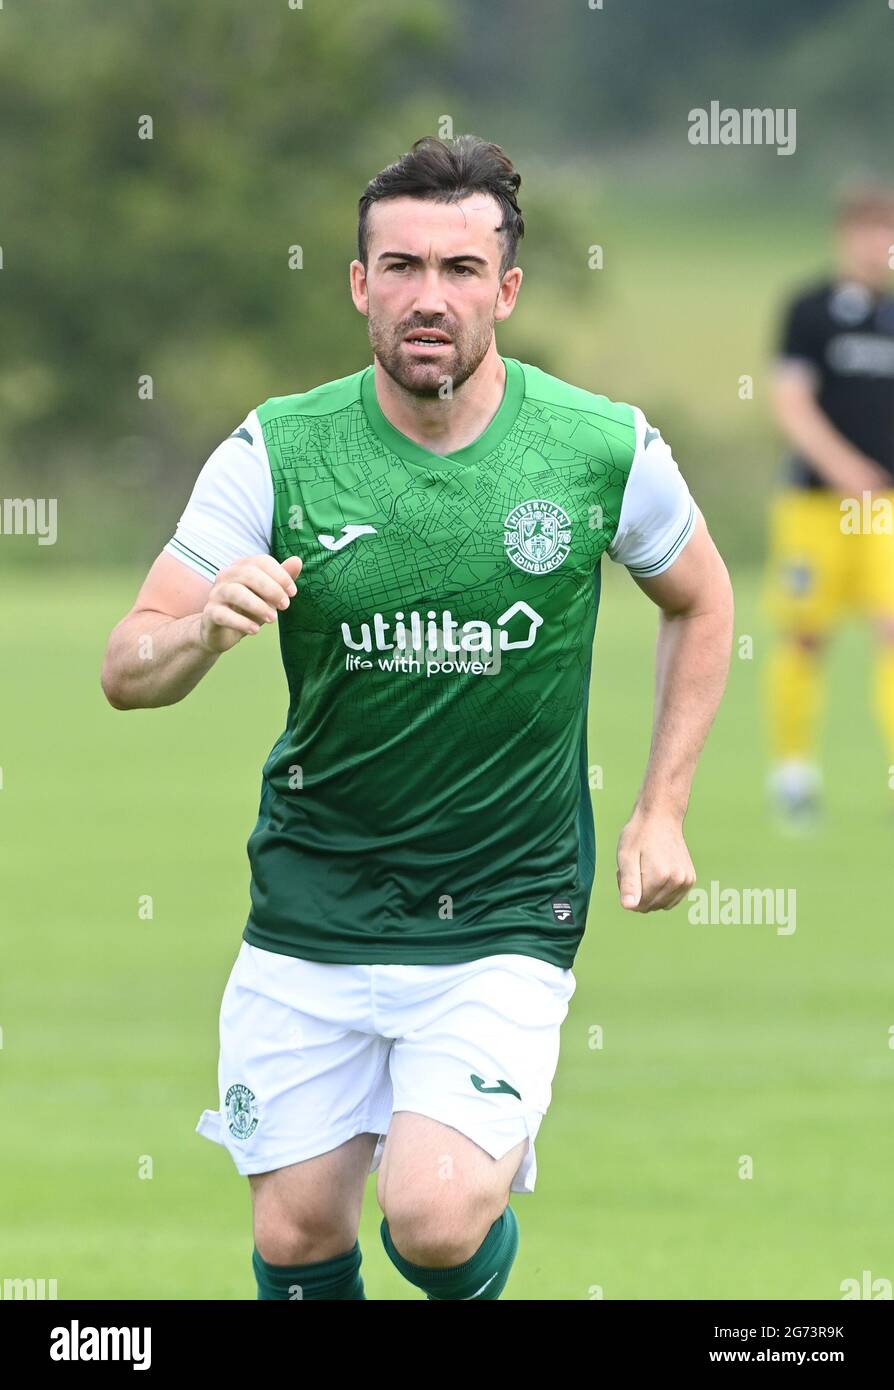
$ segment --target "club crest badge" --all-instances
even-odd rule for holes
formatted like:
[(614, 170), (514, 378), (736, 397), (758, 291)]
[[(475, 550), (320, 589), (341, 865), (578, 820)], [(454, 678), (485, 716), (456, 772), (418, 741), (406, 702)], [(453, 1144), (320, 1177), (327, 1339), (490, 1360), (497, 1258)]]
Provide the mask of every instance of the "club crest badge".
[(229, 1129), (234, 1138), (245, 1140), (253, 1134), (258, 1124), (258, 1109), (255, 1094), (244, 1084), (234, 1084), (227, 1091), (225, 1100), (226, 1116)]
[(519, 568), (529, 574), (546, 574), (560, 566), (569, 554), (571, 538), (571, 522), (567, 513), (557, 504), (541, 499), (524, 501), (510, 511), (504, 522), (504, 541), (509, 559)]

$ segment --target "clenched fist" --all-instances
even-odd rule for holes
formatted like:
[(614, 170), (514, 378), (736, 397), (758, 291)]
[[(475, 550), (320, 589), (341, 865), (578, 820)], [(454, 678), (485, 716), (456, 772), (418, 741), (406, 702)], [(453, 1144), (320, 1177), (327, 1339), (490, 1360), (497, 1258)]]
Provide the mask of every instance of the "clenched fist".
[(235, 646), (244, 636), (257, 634), (263, 624), (275, 621), (278, 611), (286, 610), (297, 591), (295, 581), (302, 567), (302, 560), (296, 556), (287, 558), (282, 565), (269, 555), (263, 554), (241, 559), (219, 573), (210, 591), (201, 616), (200, 638), (202, 643), (210, 652), (221, 653)]

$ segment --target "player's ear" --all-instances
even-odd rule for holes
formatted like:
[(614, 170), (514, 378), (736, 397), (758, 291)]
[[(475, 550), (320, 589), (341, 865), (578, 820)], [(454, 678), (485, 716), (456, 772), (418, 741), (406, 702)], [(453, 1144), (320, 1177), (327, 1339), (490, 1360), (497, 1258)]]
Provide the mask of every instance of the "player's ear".
[(520, 267), (513, 267), (503, 275), (494, 314), (495, 321), (502, 321), (508, 318), (513, 311), (520, 289), (523, 277), (523, 272)]
[(350, 263), (349, 272), (349, 286), (354, 305), (362, 315), (368, 315), (368, 291), (366, 271), (361, 261), (355, 259)]

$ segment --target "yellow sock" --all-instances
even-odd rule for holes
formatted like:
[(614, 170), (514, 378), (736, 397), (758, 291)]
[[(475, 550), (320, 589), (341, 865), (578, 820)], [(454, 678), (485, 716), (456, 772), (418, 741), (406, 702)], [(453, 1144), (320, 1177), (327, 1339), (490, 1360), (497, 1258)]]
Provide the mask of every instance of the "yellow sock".
[[(794, 640), (782, 638), (777, 641), (772, 651), (766, 674), (767, 696), (771, 745), (774, 759), (779, 763), (794, 760), (812, 763), (816, 761), (821, 695), (820, 656), (816, 651), (807, 650)], [(894, 665), (892, 663), (889, 687), (891, 726), (894, 731)], [(894, 664), (894, 650), (890, 657)]]
[(886, 747), (889, 767), (894, 765), (894, 645), (887, 643), (879, 643), (875, 662), (874, 685), (875, 706)]

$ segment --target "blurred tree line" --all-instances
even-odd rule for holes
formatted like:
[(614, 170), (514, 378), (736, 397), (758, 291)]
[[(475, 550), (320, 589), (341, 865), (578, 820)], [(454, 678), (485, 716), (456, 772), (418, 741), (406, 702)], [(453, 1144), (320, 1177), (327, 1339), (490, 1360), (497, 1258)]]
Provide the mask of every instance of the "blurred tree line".
[(822, 175), (831, 156), (890, 164), (890, 134), (894, 103), (890, 77), (894, 50), (894, 14), (884, 0), (656, 0), (588, 0), (569, 4), (535, 0), (466, 0), (474, 17), (475, 40), (450, 70), (461, 90), (495, 94), (494, 109), (504, 109), (507, 93), (525, 92), (517, 114), (526, 139), (540, 130), (599, 161), (649, 152), (665, 154), (691, 107), (707, 106), (713, 97), (733, 107), (797, 106), (803, 133), (801, 169)]
[[(356, 252), (356, 205), (366, 181), (423, 133), (438, 133), (441, 117), (504, 144), (525, 174), (521, 198), (529, 229), (519, 257), (528, 277), (523, 305), (500, 341), (504, 350), (598, 390), (568, 347), (567, 325), (597, 323), (602, 287), (581, 269), (608, 190), (623, 204), (626, 184), (672, 169), (675, 186), (703, 184), (708, 166), (685, 161), (685, 111), (714, 97), (749, 105), (806, 103), (829, 136), (869, 155), (887, 141), (890, 37), (894, 19), (876, 0), (719, 3), (714, 0), (605, 0), (601, 10), (567, 0), (346, 0), (258, 0), (184, 6), (181, 0), (35, 0), (27, 7), (9, 0), (0, 12), (0, 164), (3, 170), (0, 396), (3, 426), (1, 495), (59, 496), (61, 517), (58, 559), (148, 561), (167, 538), (204, 458), (254, 404), (355, 371), (370, 358), (364, 323), (347, 297), (347, 265)], [(792, 180), (791, 160), (764, 160), (758, 174), (769, 186)], [(797, 179), (821, 167), (825, 138), (814, 129)], [(6, 537), (4, 556), (33, 560), (36, 548)], [(661, 154), (673, 120), (677, 164)], [(289, 269), (289, 247), (302, 247), (302, 270)]]

